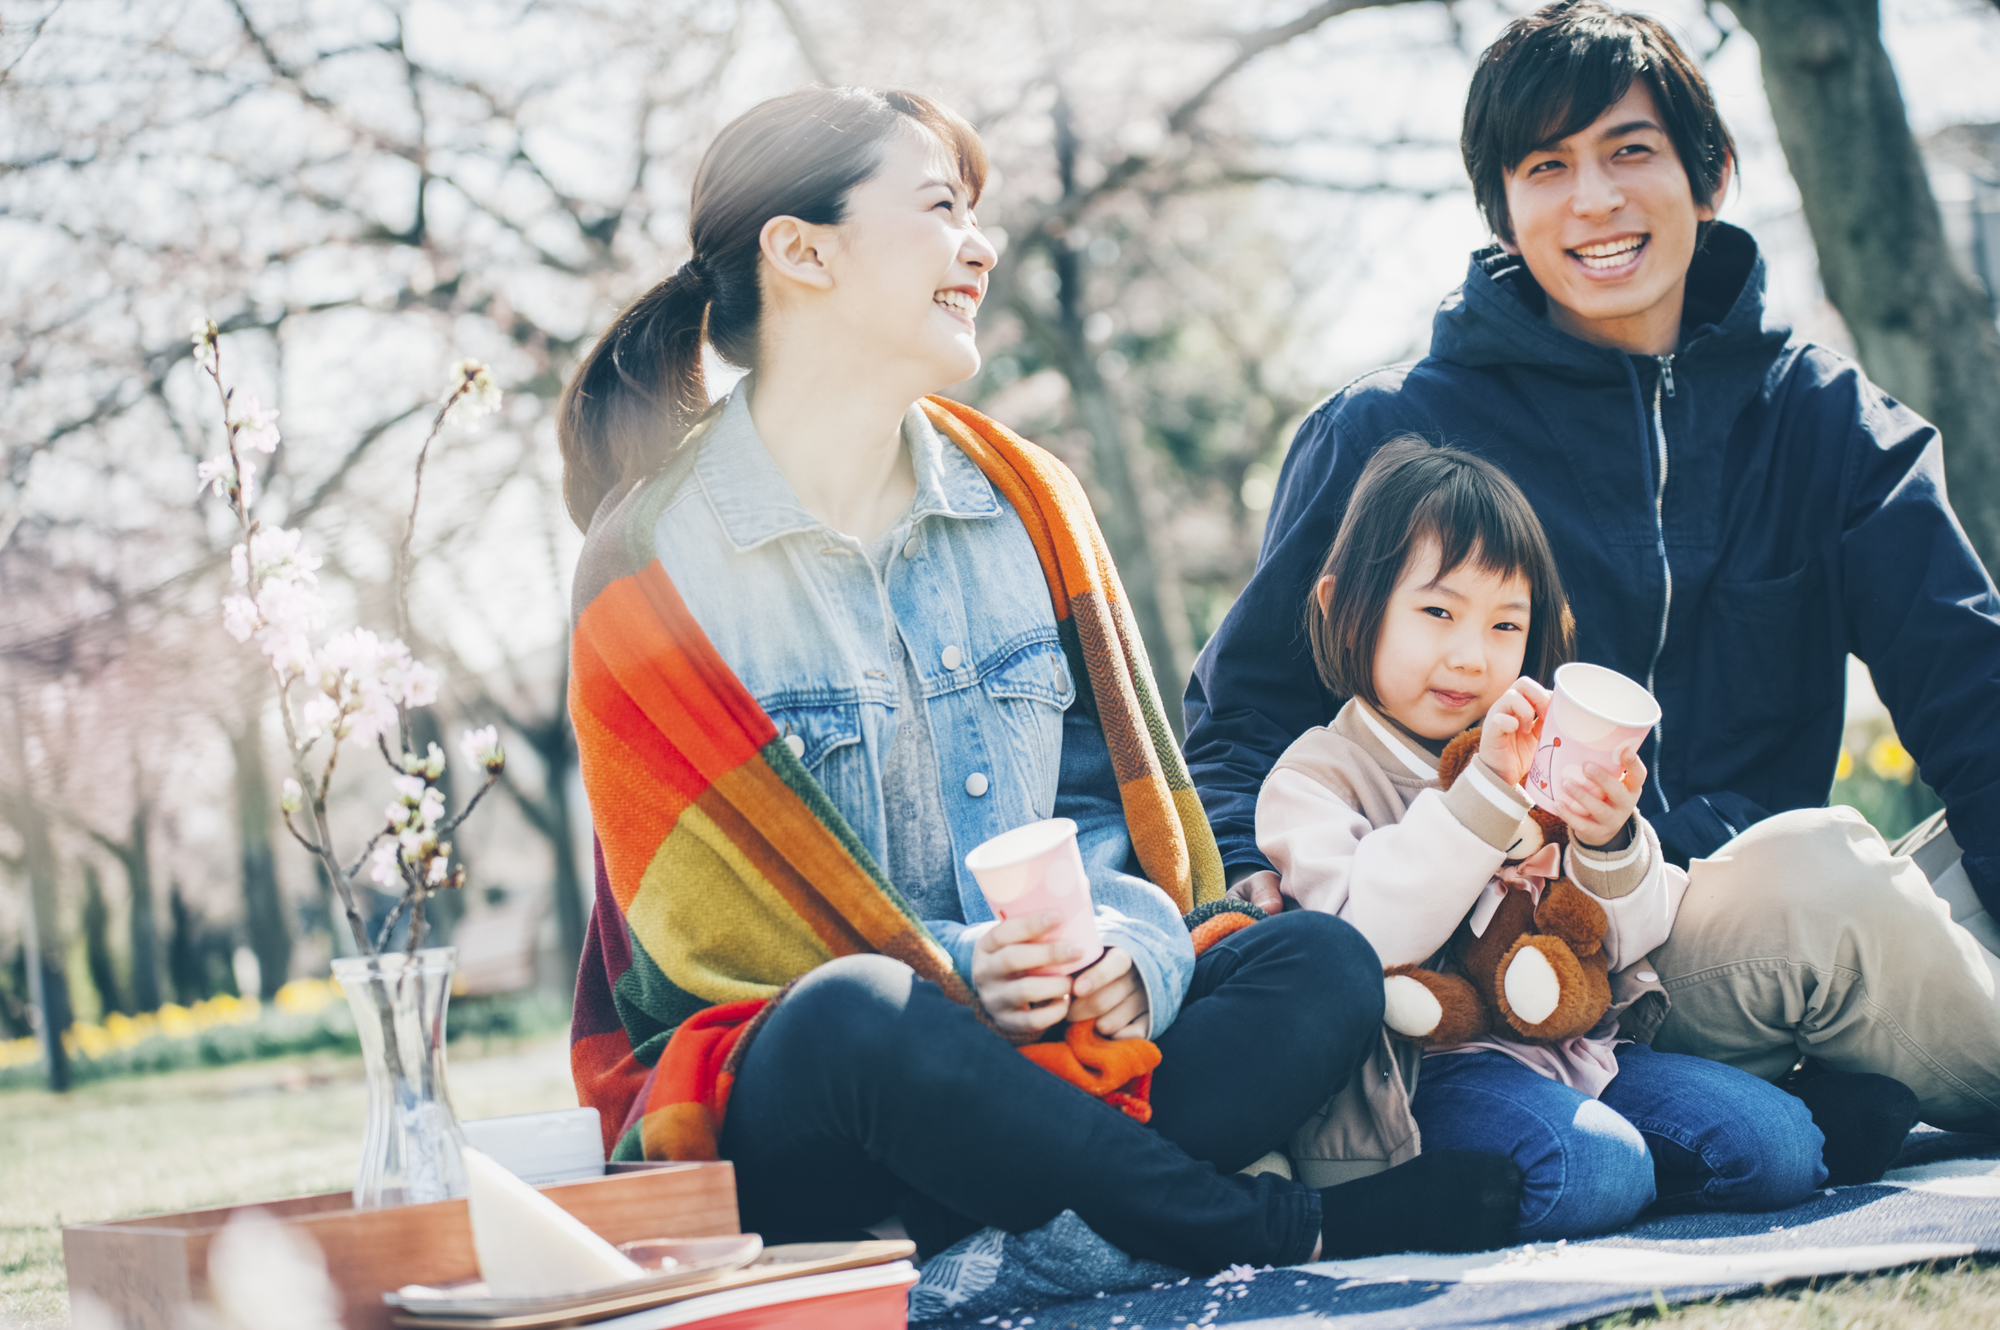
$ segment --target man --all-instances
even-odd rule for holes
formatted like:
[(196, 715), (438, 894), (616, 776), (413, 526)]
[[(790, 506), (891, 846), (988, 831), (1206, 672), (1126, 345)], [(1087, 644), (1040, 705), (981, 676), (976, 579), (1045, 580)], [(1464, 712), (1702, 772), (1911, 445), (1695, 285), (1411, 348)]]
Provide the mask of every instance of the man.
[[(1427, 358), (1364, 375), (1307, 418), (1285, 462), (1256, 574), (1197, 663), (1187, 696), (1188, 756), (1237, 892), (1275, 908), (1279, 883), (1255, 845), (1254, 802), (1269, 765), (1297, 735), (1332, 718), (1340, 702), (1318, 683), (1301, 626), (1304, 601), (1360, 469), (1380, 443), (1409, 431), (1470, 449), (1501, 465), (1528, 494), (1549, 533), (1577, 619), (1580, 656), (1649, 684), (1665, 714), (1641, 755), (1651, 774), (1640, 807), (1691, 881), (1670, 942), (1650, 959), (1670, 1002), (1654, 1046), (1717, 1058), (1773, 1080), (1817, 1071), (1885, 1073), (1915, 1090), (1924, 1119), (1947, 1128), (2000, 1131), (2000, 940), (1985, 909), (2000, 917), (2000, 598), (1949, 510), (1936, 430), (1873, 386), (1850, 359), (1795, 337), (1763, 309), (1764, 265), (1749, 234), (1714, 220), (1734, 166), (1734, 147), (1700, 72), (1657, 22), (1576, 0), (1518, 19), (1481, 57), (1468, 98), (1462, 145), (1477, 201), (1501, 244), (1475, 255), (1464, 285), (1441, 305)], [(1868, 663), (1901, 737), (1948, 808), (1895, 854), (1852, 810), (1824, 808), (1843, 726), (1844, 658), (1850, 650)]]

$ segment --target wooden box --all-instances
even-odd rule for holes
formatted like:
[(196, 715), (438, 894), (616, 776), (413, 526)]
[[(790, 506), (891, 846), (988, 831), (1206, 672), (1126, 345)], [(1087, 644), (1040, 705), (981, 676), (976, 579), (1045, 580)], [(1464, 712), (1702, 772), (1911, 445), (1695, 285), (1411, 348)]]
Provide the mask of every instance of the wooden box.
[[(331, 1277), (344, 1300), (343, 1323), (349, 1330), (389, 1330), (390, 1316), (379, 1295), (410, 1283), (444, 1283), (478, 1275), (466, 1203), (463, 1199), (369, 1211), (353, 1210), (350, 1193), (337, 1192), (262, 1203), (65, 1227), (64, 1254), (71, 1299), (86, 1293), (100, 1300), (132, 1330), (181, 1330), (181, 1307), (208, 1299), (207, 1246), (237, 1210), (260, 1207), (313, 1239), (324, 1253)], [(613, 1244), (654, 1237), (716, 1236), (739, 1232), (732, 1165), (726, 1162), (654, 1165), (541, 1189), (543, 1193)]]

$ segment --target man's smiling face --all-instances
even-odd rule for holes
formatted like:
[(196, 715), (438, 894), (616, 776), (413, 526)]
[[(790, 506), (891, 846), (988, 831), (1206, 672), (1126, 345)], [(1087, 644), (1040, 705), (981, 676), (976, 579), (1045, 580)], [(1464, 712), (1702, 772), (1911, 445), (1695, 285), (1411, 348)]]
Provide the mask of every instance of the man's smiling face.
[[(1676, 345), (1688, 270), (1695, 249), (1698, 223), (1713, 219), (1714, 207), (1696, 203), (1690, 181), (1644, 80), (1635, 80), (1625, 95), (1579, 132), (1530, 152), (1505, 177), (1506, 203), (1514, 234), (1506, 248), (1520, 255), (1549, 298), (1551, 322), (1588, 342), (1646, 354), (1670, 354)], [(1715, 197), (1727, 187), (1726, 167)]]

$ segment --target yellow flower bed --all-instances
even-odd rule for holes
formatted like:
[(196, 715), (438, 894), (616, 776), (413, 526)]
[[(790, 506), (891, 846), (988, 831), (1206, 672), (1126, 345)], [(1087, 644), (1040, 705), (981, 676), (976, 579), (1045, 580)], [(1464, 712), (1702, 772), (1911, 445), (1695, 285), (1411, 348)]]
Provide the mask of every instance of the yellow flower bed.
[[(130, 1016), (113, 1011), (99, 1023), (77, 1022), (64, 1032), (64, 1047), (72, 1058), (97, 1059), (133, 1048), (153, 1038), (190, 1039), (213, 1027), (252, 1024), (264, 1013), (264, 1004), (255, 996), (218, 995), (189, 1005), (167, 1003), (156, 1011)], [(290, 981), (275, 995), (272, 1005), (283, 1013), (307, 1016), (343, 999), (342, 989), (330, 978), (306, 978)], [(0, 1042), (0, 1070), (35, 1062), (41, 1057), (38, 1042), (32, 1037)]]

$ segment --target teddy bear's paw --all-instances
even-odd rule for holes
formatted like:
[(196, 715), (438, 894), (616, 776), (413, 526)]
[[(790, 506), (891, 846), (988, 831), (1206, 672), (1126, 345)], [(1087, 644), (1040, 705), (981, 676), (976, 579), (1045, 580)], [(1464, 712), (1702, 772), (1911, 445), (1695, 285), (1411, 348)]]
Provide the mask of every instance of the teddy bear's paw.
[(1543, 952), (1535, 947), (1523, 947), (1505, 969), (1502, 986), (1510, 1012), (1531, 1025), (1540, 1024), (1553, 1014), (1560, 1003), (1562, 992), (1561, 980)]
[(1443, 1018), (1442, 1002), (1421, 982), (1408, 974), (1395, 974), (1384, 977), (1385, 999), (1384, 1021), (1394, 1033), (1413, 1039), (1424, 1039), (1435, 1031)]
[(1558, 1042), (1589, 1031), (1600, 1019), (1609, 1005), (1609, 987), (1592, 979), (1604, 967), (1601, 955), (1580, 961), (1562, 941), (1544, 935), (1519, 938), (1500, 965), (1498, 1003), (1506, 1022), (1520, 1037), (1539, 1042)]
[(1491, 1012), (1464, 976), (1429, 970), (1413, 964), (1393, 967), (1384, 974), (1385, 1023), (1392, 1033), (1418, 1042), (1428, 1048), (1452, 1048), (1479, 1036), (1491, 1024)]

